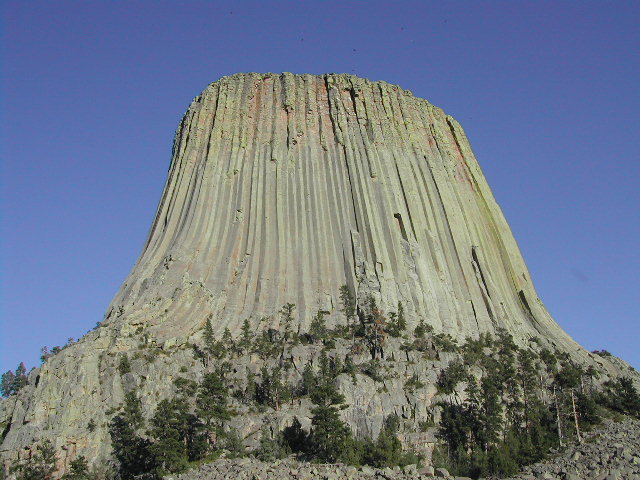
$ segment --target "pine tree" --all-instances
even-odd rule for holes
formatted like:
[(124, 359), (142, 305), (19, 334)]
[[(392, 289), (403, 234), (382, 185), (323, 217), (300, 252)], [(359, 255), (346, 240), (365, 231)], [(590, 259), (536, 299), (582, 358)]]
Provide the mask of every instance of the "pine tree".
[(364, 332), (365, 340), (369, 347), (372, 359), (376, 359), (378, 355), (383, 357), (383, 346), (385, 342), (387, 323), (382, 311), (378, 307), (373, 296), (369, 296), (368, 301), (369, 313), (361, 319)]
[(534, 354), (529, 350), (523, 350), (519, 352), (518, 360), (520, 367), (518, 371), (518, 375), (522, 391), (523, 399), (523, 421), (527, 435), (531, 434), (532, 422), (530, 406), (535, 402), (536, 383), (537, 371), (534, 364)]
[(283, 319), (283, 338), (285, 345), (292, 337), (293, 312), (295, 309), (295, 304), (290, 303), (286, 303), (282, 308), (281, 312)]
[(17, 392), (27, 385), (27, 381), (26, 368), (24, 362), (21, 362), (16, 369), (15, 373), (14, 384), (14, 391)]
[(352, 340), (355, 341), (355, 334), (357, 329), (357, 325), (355, 323), (357, 317), (356, 312), (356, 301), (354, 297), (349, 289), (347, 285), (342, 285), (339, 290), (339, 297), (341, 304), (341, 311), (345, 316), (347, 320), (347, 325), (352, 334)]
[(253, 352), (257, 353), (263, 361), (267, 361), (269, 359), (274, 357), (279, 353), (278, 344), (274, 342), (272, 337), (267, 330), (263, 330), (259, 336), (255, 340), (253, 344)]
[(310, 453), (316, 458), (324, 462), (331, 463), (337, 462), (341, 457), (344, 452), (347, 445), (351, 438), (351, 431), (340, 418), (339, 413), (339, 408), (335, 405), (319, 405), (311, 410), (312, 415), (312, 426), (309, 439), (310, 449)]
[(224, 449), (227, 450), (227, 456), (230, 458), (235, 458), (242, 457), (246, 456), (246, 450), (243, 439), (239, 434), (236, 429), (232, 428), (226, 434), (226, 438), (224, 444)]
[(310, 395), (311, 399), (317, 406), (312, 409), (312, 426), (309, 438), (309, 453), (316, 458), (325, 462), (334, 463), (344, 454), (351, 440), (351, 431), (340, 418), (339, 411), (343, 408), (344, 396), (339, 393), (335, 385), (335, 372), (332, 368), (324, 350), (320, 359), (320, 371)]
[(223, 331), (221, 341), (225, 354), (233, 353), (236, 352), (237, 348), (230, 331), (228, 327)]
[(375, 442), (367, 442), (364, 453), (363, 463), (379, 468), (394, 465), (401, 465), (403, 458), (402, 445), (396, 435), (399, 425), (399, 418), (394, 413), (385, 419), (383, 426)]
[(406, 329), (407, 325), (406, 319), (405, 317), (404, 308), (401, 302), (398, 302), (397, 309), (398, 307), (397, 318), (397, 322), (396, 326), (399, 334), (400, 334)]
[(194, 414), (189, 414), (186, 418), (186, 448), (189, 461), (196, 461), (202, 459), (207, 454), (208, 448), (208, 437), (205, 431), (203, 422)]
[(347, 374), (351, 376), (354, 383), (355, 385), (356, 381), (356, 377), (355, 374), (357, 373), (357, 369), (356, 366), (353, 361), (352, 356), (349, 355), (345, 357), (344, 365), (342, 371)]
[(298, 417), (295, 417), (291, 425), (284, 428), (283, 433), (283, 438), (289, 450), (293, 453), (298, 453), (308, 451), (308, 435), (303, 429)]
[(187, 440), (189, 431), (190, 417), (186, 401), (181, 396), (170, 400), (164, 399), (159, 403), (154, 416), (151, 420), (148, 434), (154, 441), (150, 448), (159, 473), (172, 473), (184, 471), (188, 464)]
[(134, 392), (128, 392), (125, 396), (125, 403), (121, 412), (110, 421), (109, 428), (114, 456), (119, 463), (120, 476), (124, 479), (130, 479), (150, 471), (154, 468), (153, 458), (150, 452), (150, 442), (138, 435), (137, 431), (144, 427), (141, 404)]
[(261, 431), (260, 444), (257, 450), (256, 455), (259, 459), (266, 462), (270, 462), (277, 459), (283, 458), (291, 453), (291, 451), (285, 442), (282, 434), (272, 435), (271, 428), (266, 424), (262, 424)]
[(424, 338), (424, 337), (427, 332), (427, 326), (424, 321), (424, 319), (420, 319), (419, 323), (418, 324), (414, 330), (414, 333), (415, 337), (420, 339)]
[(615, 380), (610, 380), (605, 383), (605, 391), (604, 398), (608, 407), (616, 411), (634, 416), (640, 418), (640, 396), (631, 379), (627, 377), (622, 377)]
[(389, 313), (390, 319), (387, 329), (390, 335), (397, 338), (401, 336), (403, 331), (406, 329), (406, 321), (404, 313), (404, 308), (401, 302), (398, 302), (398, 312), (393, 312)]
[(245, 404), (250, 404), (256, 400), (257, 396), (258, 387), (255, 379), (255, 375), (250, 369), (247, 373), (247, 377), (246, 384), (244, 391), (242, 395), (242, 399)]
[(500, 399), (499, 380), (497, 375), (490, 374), (482, 379), (481, 386), (482, 401), (480, 406), (481, 446), (485, 452), (497, 444), (502, 427), (502, 417), (503, 409)]
[(601, 422), (601, 418), (598, 405), (595, 396), (585, 392), (579, 392), (576, 397), (577, 410), (579, 411), (581, 421), (584, 427), (585, 426), (595, 425)]
[(243, 352), (248, 352), (251, 348), (253, 337), (253, 333), (248, 319), (244, 319), (241, 329), (241, 335), (240, 339), (239, 344)]
[(467, 398), (464, 404), (464, 410), (465, 422), (468, 433), (469, 450), (473, 450), (479, 448), (481, 444), (481, 415), (482, 395), (480, 387), (476, 378), (472, 375), (468, 375), (466, 389)]
[(467, 412), (464, 406), (446, 402), (441, 404), (442, 410), (440, 423), (437, 435), (439, 438), (445, 441), (448, 450), (447, 455), (450, 459), (456, 458), (468, 451), (470, 438), (470, 428), (471, 424), (468, 420)]
[(211, 315), (209, 315), (206, 320), (203, 337), (204, 342), (204, 346), (203, 350), (205, 355), (205, 366), (210, 365), (212, 357), (215, 358), (219, 358), (221, 355), (220, 346), (216, 340), (214, 334), (211, 321)]
[(330, 361), (324, 350), (321, 353), (319, 361), (319, 370), (313, 381), (312, 386), (309, 392), (310, 397), (313, 403), (324, 406), (331, 405), (338, 405), (344, 403), (344, 396), (339, 393), (335, 385), (335, 380), (338, 374), (335, 368), (335, 364)]
[(215, 338), (212, 326), (211, 319), (211, 315), (209, 315), (206, 320), (205, 325), (203, 336), (204, 343), (205, 347), (205, 350), (212, 350), (215, 342)]
[(15, 393), (15, 374), (10, 370), (2, 374), (0, 387), (2, 396), (4, 397), (8, 397), (14, 393)]
[(280, 406), (291, 398), (291, 390), (288, 384), (282, 380), (282, 371), (281, 367), (277, 366), (270, 373), (265, 364), (261, 370), (261, 382), (256, 391), (256, 398), (259, 403), (271, 406), (277, 410)]
[(90, 480), (90, 475), (86, 458), (83, 456), (78, 456), (77, 458), (70, 462), (70, 471), (63, 476), (61, 480)]
[(448, 395), (455, 394), (456, 398), (458, 398), (456, 388), (459, 383), (465, 381), (468, 377), (463, 365), (461, 362), (456, 360), (449, 364), (445, 369), (441, 371), (437, 379), (436, 385), (441, 392)]
[(41, 354), (40, 359), (42, 363), (46, 362), (47, 359), (52, 355), (49, 351), (47, 346), (45, 346), (41, 348)]
[(561, 367), (557, 372), (554, 379), (558, 386), (563, 390), (570, 389), (574, 389), (579, 387), (581, 383), (581, 379), (583, 372), (582, 368), (570, 361), (566, 362), (562, 362)]
[(28, 381), (26, 373), (26, 368), (23, 361), (21, 362), (14, 372), (10, 370), (1, 375), (0, 392), (2, 396), (7, 397), (20, 391), (23, 387), (27, 385)]
[(495, 385), (498, 390), (498, 394), (504, 402), (506, 417), (505, 430), (509, 424), (514, 425), (520, 422), (518, 417), (520, 412), (521, 394), (519, 382), (513, 380), (517, 377), (516, 362), (516, 356), (519, 350), (515, 344), (511, 335), (503, 328), (496, 329), (496, 339), (492, 346), (492, 353), (496, 360), (490, 359), (488, 369), (495, 377)]
[(197, 392), (198, 384), (193, 380), (181, 377), (179, 377), (174, 380), (174, 386), (176, 387), (178, 395), (179, 395), (185, 398), (190, 398), (194, 397)]
[(324, 317), (325, 313), (322, 311), (318, 311), (315, 316), (314, 316), (310, 325), (309, 334), (312, 342), (319, 342), (325, 340), (327, 337), (327, 333), (326, 321)]
[[(181, 426), (179, 430), (179, 434), (186, 448), (186, 453), (189, 461), (199, 460), (204, 457), (208, 449), (207, 436), (204, 430), (204, 425), (197, 416), (193, 414), (192, 399), (195, 398), (198, 391), (198, 384), (193, 380), (180, 377), (173, 381), (177, 391), (177, 396), (169, 402), (169, 412), (176, 418), (180, 420)], [(156, 432), (161, 432), (163, 428), (173, 427), (175, 420), (171, 423), (165, 426), (166, 418), (172, 418), (168, 415), (164, 418), (157, 413), (152, 421), (152, 425), (157, 428)]]
[(342, 305), (341, 311), (346, 317), (348, 321), (355, 319), (356, 315), (356, 302), (354, 297), (349, 289), (347, 285), (342, 285), (339, 290), (339, 298)]
[(214, 444), (223, 433), (223, 423), (232, 417), (232, 412), (227, 404), (228, 392), (220, 375), (215, 373), (206, 373), (198, 389), (196, 401), (196, 413), (203, 422), (205, 430), (207, 433), (209, 444)]
[(304, 367), (301, 380), (299, 389), (302, 396), (308, 395), (312, 392), (315, 387), (316, 383), (315, 375), (311, 365), (308, 361)]

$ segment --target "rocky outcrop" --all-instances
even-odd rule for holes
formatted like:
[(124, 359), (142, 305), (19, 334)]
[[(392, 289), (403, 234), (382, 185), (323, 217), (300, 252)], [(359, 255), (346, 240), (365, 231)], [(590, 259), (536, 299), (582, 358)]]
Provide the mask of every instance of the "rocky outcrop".
[[(27, 447), (44, 438), (52, 440), (59, 453), (61, 470), (79, 453), (99, 463), (110, 456), (107, 411), (122, 403), (125, 392), (137, 388), (148, 418), (159, 401), (173, 393), (172, 381), (184, 370), (193, 378), (202, 378), (203, 365), (193, 357), (192, 346), (201, 342), (204, 323), (209, 316), (218, 335), (226, 328), (236, 337), (245, 319), (254, 331), (280, 328), (282, 304), (296, 303), (294, 330), (305, 332), (315, 312), (326, 311), (329, 325), (345, 322), (340, 309), (339, 288), (346, 284), (361, 305), (372, 296), (386, 313), (403, 304), (410, 332), (421, 318), (436, 331), (459, 339), (505, 328), (523, 346), (534, 337), (610, 374), (628, 373), (625, 362), (589, 355), (555, 324), (539, 299), (515, 241), (481, 171), (461, 126), (442, 110), (396, 86), (347, 75), (301, 75), (285, 74), (238, 74), (215, 81), (194, 99), (177, 130), (168, 178), (149, 236), (139, 259), (110, 306), (100, 326), (29, 374), (29, 383), (20, 393), (0, 403), (1, 457), (5, 460), (28, 454)], [(382, 417), (394, 412), (417, 424), (427, 416), (437, 371), (448, 361), (446, 353), (426, 362), (390, 344), (387, 357), (393, 374), (382, 387), (366, 378), (338, 380), (350, 406), (343, 414), (358, 434), (378, 434)], [(273, 415), (274, 422), (284, 424), (295, 414), (304, 417), (309, 405), (299, 404)], [(240, 382), (258, 361), (249, 355), (237, 359), (233, 373)], [(262, 420), (247, 413), (239, 426), (250, 443)], [(318, 353), (309, 347), (292, 353), (292, 361), (299, 366)], [(405, 380), (416, 374), (426, 385), (416, 393), (404, 391)], [(122, 374), (117, 367), (124, 354), (131, 360), (131, 371)], [(428, 444), (422, 432), (404, 441)], [(336, 353), (346, 356), (349, 346), (338, 343)]]

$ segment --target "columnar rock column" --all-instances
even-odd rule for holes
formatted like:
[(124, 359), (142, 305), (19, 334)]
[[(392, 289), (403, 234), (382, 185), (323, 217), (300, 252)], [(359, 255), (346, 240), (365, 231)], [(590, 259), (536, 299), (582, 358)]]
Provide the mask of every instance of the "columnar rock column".
[(548, 315), (536, 293), (518, 247), (480, 169), (460, 124), (440, 109), (394, 85), (346, 75), (241, 74), (223, 78), (208, 86), (192, 103), (177, 131), (168, 180), (144, 252), (112, 305), (111, 318), (118, 311), (132, 317), (143, 316), (146, 325), (157, 326), (158, 336), (188, 334), (200, 327), (208, 314), (213, 313), (215, 328), (237, 332), (244, 318), (256, 322), (277, 312), (285, 302), (295, 303), (302, 331), (317, 311), (337, 312), (339, 286), (347, 284), (361, 302), (372, 294), (387, 312), (401, 302), (413, 323), (422, 317), (437, 330), (459, 338), (504, 327), (521, 341), (537, 335), (568, 346), (573, 343)]

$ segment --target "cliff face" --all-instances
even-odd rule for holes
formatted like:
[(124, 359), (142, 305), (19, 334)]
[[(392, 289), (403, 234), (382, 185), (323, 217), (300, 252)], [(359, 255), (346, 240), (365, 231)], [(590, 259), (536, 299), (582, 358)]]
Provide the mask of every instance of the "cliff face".
[(461, 126), (440, 109), (398, 87), (345, 75), (268, 75), (248, 74), (226, 77), (214, 83), (193, 101), (177, 132), (168, 180), (144, 252), (111, 307), (109, 322), (118, 312), (130, 319), (140, 317), (154, 335), (164, 340), (197, 331), (208, 314), (214, 313), (215, 327), (236, 333), (245, 317), (257, 321), (276, 312), (286, 302), (296, 303), (301, 330), (318, 310), (336, 313), (339, 287), (345, 284), (362, 299), (372, 293), (383, 307), (394, 309), (400, 300), (411, 319), (424, 318), (437, 329), (459, 338), (503, 326), (521, 340), (538, 335), (566, 346), (576, 347), (549, 316), (538, 298), (516, 243), (476, 161)]
[[(200, 343), (205, 320), (210, 314), (218, 334), (227, 327), (236, 337), (245, 318), (256, 331), (279, 327), (281, 305), (294, 302), (298, 331), (305, 332), (314, 313), (327, 311), (329, 323), (345, 322), (340, 310), (339, 288), (346, 284), (362, 306), (371, 295), (387, 313), (403, 305), (411, 331), (422, 318), (436, 330), (459, 339), (503, 327), (522, 345), (535, 336), (587, 363), (595, 361), (560, 329), (539, 300), (513, 236), (489, 188), (460, 125), (440, 109), (398, 87), (345, 75), (242, 74), (223, 78), (207, 87), (191, 104), (178, 129), (167, 183), (143, 253), (107, 312), (104, 324), (30, 374), (28, 387), (0, 404), (3, 443), (0, 452), (4, 460), (26, 454), (22, 449), (43, 438), (53, 439), (63, 468), (77, 453), (98, 460), (108, 457), (110, 445), (105, 411), (121, 403), (125, 392), (136, 387), (149, 417), (159, 400), (170, 395), (179, 368), (201, 377), (204, 367), (194, 359), (189, 344)], [(436, 363), (425, 364), (405, 353), (398, 354), (397, 379), (380, 389), (366, 376), (355, 387), (346, 379), (339, 384), (351, 407), (343, 414), (359, 434), (376, 434), (384, 415), (394, 411), (417, 425), (424, 417), (435, 391)], [(429, 386), (418, 396), (402, 391), (406, 376), (419, 375)], [(292, 352), (291, 360), (298, 370), (319, 352), (300, 348)], [(234, 371), (240, 383), (246, 371), (257, 369), (253, 357), (238, 359)], [(248, 438), (259, 429), (259, 421), (247, 414), (237, 426)], [(283, 423), (308, 411), (308, 405), (273, 415)], [(132, 371), (121, 376), (116, 368), (123, 353), (131, 357)], [(612, 373), (625, 366), (597, 360)], [(96, 428), (86, 429), (91, 419)]]

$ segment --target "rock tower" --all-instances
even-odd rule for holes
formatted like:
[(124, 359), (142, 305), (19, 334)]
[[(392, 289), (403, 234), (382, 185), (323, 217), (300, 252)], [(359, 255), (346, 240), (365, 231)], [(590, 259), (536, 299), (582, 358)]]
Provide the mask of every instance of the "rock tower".
[[(522, 345), (536, 337), (587, 362), (593, 359), (554, 322), (538, 297), (519, 249), (482, 173), (460, 124), (440, 109), (397, 86), (347, 75), (250, 74), (226, 76), (208, 86), (191, 104), (177, 130), (167, 182), (143, 252), (109, 308), (102, 325), (30, 373), (28, 386), (1, 404), (2, 458), (13, 458), (38, 439), (53, 439), (63, 467), (79, 453), (95, 460), (109, 457), (108, 410), (121, 403), (125, 392), (137, 388), (149, 417), (159, 400), (169, 395), (179, 368), (200, 376), (203, 368), (193, 357), (191, 346), (200, 342), (207, 317), (219, 335), (226, 327), (236, 337), (246, 319), (255, 331), (279, 327), (282, 304), (296, 304), (294, 328), (303, 333), (318, 310), (326, 313), (329, 324), (343, 323), (338, 290), (345, 284), (362, 307), (371, 296), (387, 313), (403, 305), (410, 330), (422, 319), (436, 330), (458, 339), (504, 328)], [(383, 393), (363, 379), (357, 388), (341, 385), (351, 407), (343, 414), (358, 433), (375, 433), (385, 413), (410, 411), (417, 423), (435, 391), (412, 398), (402, 392), (404, 369), (397, 384), (389, 384)], [(241, 428), (248, 439), (260, 424), (245, 416)], [(291, 355), (297, 369), (312, 354), (302, 349)], [(118, 361), (125, 353), (131, 361), (131, 372), (118, 372)], [(238, 375), (251, 367), (251, 358), (236, 364)], [(281, 422), (305, 409), (282, 414)]]
[(384, 309), (394, 309), (400, 301), (411, 319), (423, 318), (435, 328), (459, 338), (503, 327), (522, 340), (537, 335), (568, 346), (573, 344), (547, 313), (536, 293), (516, 243), (480, 169), (460, 124), (440, 109), (394, 85), (346, 75), (241, 74), (223, 78), (207, 87), (191, 104), (178, 129), (167, 183), (143, 253), (112, 305), (107, 321), (124, 314), (130, 324), (141, 324), (164, 342), (199, 330), (206, 315), (213, 312), (215, 328), (236, 333), (246, 317), (255, 321), (275, 314), (285, 302), (294, 302), (302, 331), (318, 310), (337, 313), (339, 286), (347, 284), (360, 300), (373, 294)]

